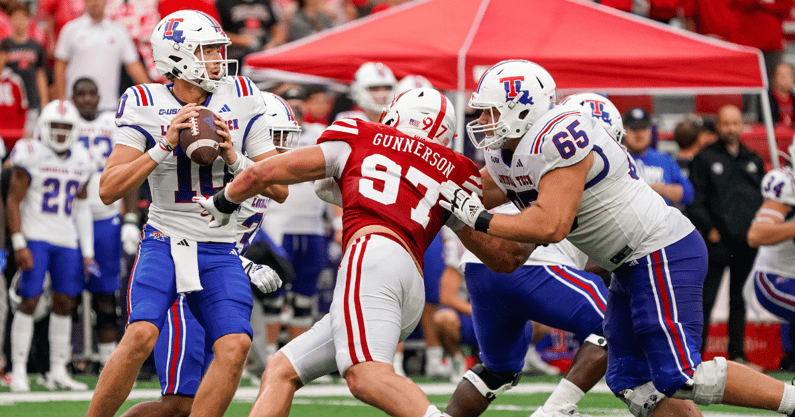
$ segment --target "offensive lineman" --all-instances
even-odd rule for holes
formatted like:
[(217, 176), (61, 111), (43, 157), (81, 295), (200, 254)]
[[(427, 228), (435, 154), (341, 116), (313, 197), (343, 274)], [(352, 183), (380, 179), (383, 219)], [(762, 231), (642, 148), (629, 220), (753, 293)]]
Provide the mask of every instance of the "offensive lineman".
[[(667, 206), (662, 198), (637, 177), (633, 163), (624, 150), (593, 119), (565, 106), (554, 109), (555, 82), (546, 70), (530, 61), (512, 60), (497, 63), (484, 73), (468, 104), (483, 111), (479, 119), (467, 125), (469, 136), (478, 147), (513, 151), (509, 177), (495, 178), (482, 171), (485, 207), (491, 207), (510, 200), (523, 211), (517, 215), (488, 214), (480, 200), (449, 181), (440, 190), (448, 202), (440, 202), (470, 227), (502, 238), (539, 243), (554, 243), (566, 238), (604, 268), (614, 272), (603, 325), (608, 345), (607, 385), (638, 416), (682, 416), (701, 415), (692, 400), (703, 405), (718, 403), (773, 410), (791, 416), (795, 410), (795, 388), (721, 357), (702, 363), (698, 350), (701, 342), (701, 290), (707, 266), (706, 245), (691, 223), (677, 210)], [(500, 384), (489, 382), (488, 389), (498, 389)], [(503, 193), (496, 181), (507, 189)]]
[[(179, 294), (184, 294), (191, 311), (205, 330), (212, 345), (215, 357), (197, 391), (191, 412), (193, 416), (223, 415), (236, 389), (249, 348), (252, 331), (249, 321), (252, 304), (249, 282), (234, 246), (235, 226), (209, 229), (192, 199), (199, 195), (212, 195), (254, 160), (261, 160), (277, 153), (267, 133), (264, 104), (259, 92), (247, 78), (227, 76), (226, 46), (231, 43), (218, 23), (206, 14), (189, 9), (169, 14), (158, 23), (150, 39), (158, 72), (174, 82), (168, 85), (148, 84), (132, 86), (120, 99), (116, 115), (119, 137), (101, 178), (100, 196), (107, 205), (137, 189), (148, 176), (153, 200), (130, 281), (128, 296), (130, 311), (127, 331), (102, 372), (88, 412), (89, 416), (112, 416), (129, 393), (141, 365), (153, 348), (170, 308)], [(178, 131), (192, 127), (189, 118), (195, 116), (199, 103), (216, 113), (218, 132), (223, 138), (220, 156), (211, 166), (199, 167), (178, 148)], [(286, 187), (276, 186), (264, 192), (280, 202), (286, 197)]]
[[(275, 183), (292, 183), (334, 177), (341, 190), (343, 205), (343, 238), (345, 249), (330, 312), (307, 332), (289, 343), (272, 357), (263, 376), (263, 387), (250, 415), (288, 415), (295, 390), (320, 376), (338, 369), (355, 397), (394, 416), (441, 416), (440, 412), (411, 381), (395, 373), (392, 362), (397, 344), (411, 332), (418, 322), (423, 308), (422, 254), (445, 221), (444, 212), (436, 209), (437, 193), (440, 182), (449, 178), (477, 193), (477, 170), (472, 162), (444, 146), (453, 136), (455, 121), (450, 101), (434, 89), (414, 89), (396, 98), (381, 118), (382, 124), (353, 119), (338, 120), (323, 133), (317, 146), (299, 149), (256, 165), (214, 197), (198, 201), (214, 218), (212, 225), (224, 224), (239, 202)], [(519, 264), (525, 248), (505, 241), (499, 256), (516, 256), (511, 261)], [(495, 241), (491, 247), (503, 245)]]

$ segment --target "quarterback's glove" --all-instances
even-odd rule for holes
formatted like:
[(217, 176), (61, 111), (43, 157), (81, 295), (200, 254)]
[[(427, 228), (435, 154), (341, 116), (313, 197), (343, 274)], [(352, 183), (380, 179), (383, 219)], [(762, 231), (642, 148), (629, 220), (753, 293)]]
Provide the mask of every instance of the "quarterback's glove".
[(439, 204), (459, 219), (465, 224), (478, 231), (486, 233), (489, 229), (489, 224), (493, 215), (486, 210), (475, 192), (469, 195), (460, 186), (449, 180), (441, 184), (440, 191), (441, 195), (449, 201), (440, 200)]
[(264, 293), (269, 293), (275, 291), (282, 286), (282, 281), (274, 269), (266, 265), (256, 264), (249, 261), (249, 263), (245, 264), (244, 268), (249, 278), (251, 283), (255, 285), (258, 289)]
[(125, 215), (124, 223), (121, 228), (121, 240), (124, 253), (128, 255), (135, 255), (141, 239), (141, 232), (137, 224), (137, 216), (133, 213), (129, 213)]
[(240, 206), (240, 204), (232, 202), (225, 196), (225, 189), (222, 189), (210, 198), (198, 197), (193, 197), (193, 201), (199, 204), (204, 210), (201, 215), (211, 215), (211, 220), (208, 225), (212, 228), (222, 227), (229, 223), (232, 213), (236, 211)]
[(338, 184), (334, 178), (330, 177), (314, 181), (314, 190), (316, 195), (322, 200), (342, 208), (343, 204), (341, 191)]

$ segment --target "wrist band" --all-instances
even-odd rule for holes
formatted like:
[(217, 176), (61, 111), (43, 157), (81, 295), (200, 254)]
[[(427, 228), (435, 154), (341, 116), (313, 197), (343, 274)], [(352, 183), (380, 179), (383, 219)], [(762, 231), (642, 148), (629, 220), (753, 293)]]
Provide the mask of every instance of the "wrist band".
[(484, 211), (480, 213), (475, 221), (475, 225), (474, 229), (480, 232), (487, 233), (489, 229), (490, 222), (494, 214), (492, 214), (484, 210)]
[(237, 158), (233, 164), (229, 165), (229, 169), (232, 175), (236, 176), (246, 169), (250, 164), (249, 162), (250, 160), (239, 152), (236, 152)]
[(172, 154), (173, 148), (170, 151), (167, 146), (167, 141), (166, 144), (162, 143), (166, 141), (160, 141), (147, 152), (151, 159), (158, 164), (162, 162), (165, 158)]
[(232, 202), (226, 195), (226, 187), (223, 190), (216, 193), (213, 197), (213, 202), (218, 211), (225, 214), (231, 214), (240, 207), (240, 204)]
[(23, 249), (27, 247), (26, 240), (22, 232), (16, 232), (11, 235), (11, 240), (12, 246), (15, 251)]

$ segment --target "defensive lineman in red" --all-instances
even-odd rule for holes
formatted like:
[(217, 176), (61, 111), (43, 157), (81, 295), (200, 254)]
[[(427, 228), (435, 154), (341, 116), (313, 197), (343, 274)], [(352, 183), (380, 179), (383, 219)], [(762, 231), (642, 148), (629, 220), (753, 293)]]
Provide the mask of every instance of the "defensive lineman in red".
[(396, 98), (382, 116), (380, 124), (345, 118), (336, 122), (323, 133), (316, 146), (295, 150), (249, 168), (214, 198), (197, 201), (216, 219), (210, 225), (223, 224), (239, 202), (260, 192), (271, 184), (287, 184), (333, 177), (340, 188), (343, 206), (343, 239), (346, 250), (340, 268), (330, 313), (304, 334), (287, 345), (269, 360), (260, 395), (250, 415), (265, 416), (288, 415), (294, 391), (316, 378), (336, 370), (343, 375), (355, 397), (394, 416), (441, 416), (440, 412), (410, 380), (395, 374), (392, 364), (396, 346), (413, 330), (420, 318), (425, 299), (421, 272), (424, 252), (448, 216), (438, 204), (440, 184), (448, 180), (479, 193), (479, 174), (474, 163), (444, 146), (452, 139), (455, 122), (451, 103), (438, 91), (426, 88), (411, 90)]

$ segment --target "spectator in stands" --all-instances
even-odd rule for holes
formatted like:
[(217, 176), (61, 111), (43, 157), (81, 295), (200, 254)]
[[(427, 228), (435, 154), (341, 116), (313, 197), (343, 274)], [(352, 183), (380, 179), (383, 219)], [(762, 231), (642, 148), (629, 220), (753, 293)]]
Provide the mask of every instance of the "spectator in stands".
[(681, 171), (675, 160), (669, 155), (650, 148), (652, 139), (651, 116), (643, 108), (635, 107), (627, 111), (622, 117), (627, 134), (623, 143), (635, 160), (638, 175), (648, 183), (652, 189), (663, 197), (669, 205), (676, 204), (688, 205), (693, 199), (693, 185)]
[[(28, 11), (30, 10), (27, 2), (19, 2), (15, 0), (0, 0), (0, 39), (4, 39), (11, 36), (13, 29), (10, 19), (12, 9), (16, 9), (20, 4), (24, 5)], [(28, 19), (27, 33), (27, 37), (34, 40), (44, 47), (53, 47), (47, 44), (47, 36), (43, 30), (34, 22)]]
[(328, 125), (329, 123), (329, 117), (334, 101), (333, 95), (329, 93), (325, 87), (321, 85), (315, 85), (306, 87), (306, 94), (304, 118), (305, 122), (318, 123)]
[(54, 53), (54, 49), (58, 38), (62, 29), (68, 22), (77, 18), (83, 14), (85, 10), (85, 0), (39, 0), (37, 6), (38, 8), (34, 20), (43, 24), (46, 35), (45, 48), (50, 56)]
[(106, 0), (86, 0), (86, 14), (66, 24), (58, 41), (55, 52), (54, 79), (56, 97), (63, 99), (67, 94), (67, 90), (71, 93), (75, 80), (82, 77), (93, 78), (99, 87), (100, 102), (99, 111), (116, 110), (119, 94), (120, 71), (122, 64), (136, 84), (150, 82), (145, 70), (139, 59), (137, 52), (128, 32), (121, 26), (105, 18)]
[(48, 84), (45, 70), (47, 62), (44, 49), (39, 43), (31, 39), (28, 35), (28, 28), (30, 24), (30, 12), (27, 5), (19, 3), (13, 3), (9, 10), (9, 16), (12, 28), (11, 36), (1, 41), (8, 52), (7, 65), (22, 78), (25, 87), (28, 104), (27, 125), (25, 129), (28, 135), (32, 134), (35, 122), (38, 117), (38, 112), (42, 105), (48, 102)]
[(297, 0), (298, 7), (291, 19), (288, 31), (287, 42), (299, 39), (319, 32), (330, 28), (334, 26), (332, 19), (328, 16), (323, 8), (324, 0)]
[(789, 16), (794, 4), (793, 0), (732, 0), (732, 5), (737, 15), (738, 23), (738, 29), (729, 40), (738, 44), (757, 48), (762, 51), (768, 74), (768, 79), (772, 79), (774, 70), (781, 61), (784, 51), (783, 20)]
[[(768, 95), (772, 115), (772, 119), (775, 124), (786, 127), (791, 128), (795, 127), (795, 95), (793, 95), (793, 85), (795, 85), (795, 70), (791, 64), (783, 62), (776, 66)], [(761, 106), (758, 110), (758, 121), (764, 122)]]
[[(124, 27), (130, 35), (150, 79), (156, 79), (160, 78), (155, 68), (151, 47), (150, 37), (161, 16), (158, 12), (156, 3), (150, 0), (109, 0), (106, 9), (106, 15), (108, 19)], [(123, 73), (120, 92), (135, 84)]]
[[(233, 44), (228, 49), (229, 58), (239, 60), (239, 65), (243, 65), (243, 59), (247, 54), (271, 48), (285, 43), (287, 30), (279, 5), (271, 0), (217, 0), (216, 6), (221, 18), (220, 22)], [(234, 75), (234, 68), (230, 68), (230, 72)]]
[(697, 1), (684, 1), (683, 14), (686, 28), (693, 30), (701, 34), (724, 40), (731, 40), (734, 35), (740, 28), (737, 15), (731, 7), (730, 1), (724, 0), (701, 0)]
[(704, 322), (702, 352), (706, 347), (711, 313), (725, 269), (729, 268), (730, 279), (729, 286), (728, 353), (729, 359), (745, 363), (744, 337), (745, 325), (745, 305), (742, 294), (742, 288), (752, 268), (756, 250), (748, 245), (747, 236), (753, 217), (763, 202), (759, 191), (764, 172), (763, 159), (740, 142), (744, 123), (740, 109), (732, 105), (725, 105), (718, 111), (716, 127), (720, 140), (708, 146), (695, 156), (690, 166), (690, 177), (695, 189), (694, 200), (686, 209), (687, 215), (704, 237), (708, 251), (709, 265), (704, 284), (703, 307)]
[(0, 123), (0, 137), (4, 142), (2, 149), (2, 156), (5, 157), (6, 153), (6, 149), (11, 149), (14, 145), (24, 134), (28, 105), (23, 79), (6, 65), (8, 54), (8, 45), (3, 41), (0, 45), (0, 115), (2, 115), (2, 123)]

